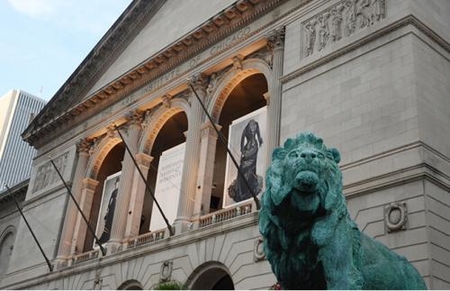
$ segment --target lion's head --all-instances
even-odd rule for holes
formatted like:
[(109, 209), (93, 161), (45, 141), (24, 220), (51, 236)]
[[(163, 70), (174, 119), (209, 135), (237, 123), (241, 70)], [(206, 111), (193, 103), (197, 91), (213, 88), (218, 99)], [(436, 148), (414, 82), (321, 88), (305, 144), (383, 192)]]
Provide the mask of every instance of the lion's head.
[(289, 139), (285, 142), (283, 147), (275, 149), (272, 156), (272, 164), (266, 174), (266, 191), (263, 198), (263, 203), (271, 208), (288, 207), (294, 209), (304, 216), (311, 216), (320, 215), (320, 212), (329, 210), (336, 203), (336, 195), (341, 195), (342, 185), (342, 176), (338, 164), (340, 160), (340, 154), (335, 148), (327, 149), (322, 140), (311, 133), (297, 135), (296, 139)]
[[(275, 274), (285, 288), (289, 288), (288, 284), (301, 274), (306, 278), (317, 271), (318, 263), (315, 259), (320, 245), (333, 232), (332, 227), (316, 228), (320, 232), (314, 233), (314, 227), (331, 217), (336, 217), (336, 221), (344, 215), (348, 214), (342, 192), (342, 175), (338, 165), (340, 158), (339, 152), (333, 148), (329, 149), (323, 144), (323, 140), (310, 133), (305, 133), (286, 141), (283, 146), (274, 150), (272, 157), (272, 163), (266, 173), (266, 189), (262, 197), (262, 208), (259, 215), (259, 225), (260, 231), (264, 238), (264, 247), (266, 256), (270, 263)], [(322, 288), (323, 286), (308, 285), (309, 281), (305, 279), (304, 288), (313, 287)]]

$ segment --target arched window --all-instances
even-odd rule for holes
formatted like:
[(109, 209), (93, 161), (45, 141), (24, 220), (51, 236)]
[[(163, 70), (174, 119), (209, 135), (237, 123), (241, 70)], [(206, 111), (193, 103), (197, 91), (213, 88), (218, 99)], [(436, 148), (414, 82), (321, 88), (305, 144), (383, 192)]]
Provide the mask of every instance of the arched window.
[(5, 229), (0, 237), (0, 277), (1, 277), (5, 274), (6, 274), (13, 248), (14, 242), (15, 233), (14, 228), (13, 226), (10, 226)]
[[(104, 204), (109, 202), (109, 196), (105, 198), (104, 195), (104, 191), (105, 183), (109, 177), (121, 171), (122, 167), (122, 163), (124, 156), (125, 148), (123, 143), (118, 143), (111, 149), (105, 157), (99, 169), (96, 179), (98, 182), (93, 196), (89, 216), (89, 222), (90, 224), (96, 232), (97, 236), (100, 240), (104, 231), (98, 228), (99, 224), (105, 226), (106, 222), (101, 221), (101, 219), (105, 219), (108, 209)], [(94, 236), (88, 229), (85, 237), (83, 253), (90, 250), (94, 247)], [(108, 224), (111, 225), (112, 221)]]
[[(266, 124), (266, 117), (259, 120), (260, 116), (267, 114), (260, 110), (265, 107), (267, 102), (263, 95), (268, 91), (268, 87), (266, 79), (263, 74), (260, 73), (249, 76), (236, 85), (226, 98), (220, 113), (219, 122), (222, 134), (226, 137), (230, 149), (250, 185), (255, 187), (254, 192), (258, 193), (258, 183), (262, 183), (261, 178), (258, 178), (258, 163), (263, 163), (262, 157), (266, 157), (263, 149)], [(237, 174), (236, 167), (227, 156), (226, 146), (218, 140), (216, 147), (216, 151), (214, 163), (214, 172), (211, 195), (210, 212), (218, 210), (225, 206), (250, 198), (247, 186)], [(248, 128), (257, 126), (250, 133)]]
[[(159, 131), (153, 143), (150, 156), (153, 158), (150, 164), (147, 179), (149, 185), (154, 195), (156, 195), (157, 199), (161, 206), (167, 206), (162, 200), (161, 193), (156, 193), (164, 189), (156, 189), (158, 177), (158, 169), (160, 165), (161, 157), (163, 154), (186, 141), (185, 133), (188, 129), (188, 122), (186, 114), (184, 111), (180, 111), (167, 119)], [(140, 191), (146, 191), (142, 211), (142, 217), (139, 234), (142, 234), (150, 231), (151, 221), (152, 216), (154, 217), (158, 216), (159, 217), (154, 219), (159, 219), (160, 213), (154, 206), (153, 200), (150, 193), (144, 189), (140, 189)], [(168, 191), (181, 191), (180, 186), (168, 180), (166, 180), (168, 188), (165, 189)], [(176, 213), (176, 209), (172, 208), (162, 207), (166, 215), (170, 213)], [(179, 176), (174, 179), (181, 179), (181, 174), (182, 167), (177, 166)], [(151, 231), (157, 230), (152, 227)], [(163, 178), (160, 177), (160, 184)], [(177, 205), (179, 201), (174, 201)], [(185, 158), (181, 155), (181, 159)], [(170, 166), (168, 164), (166, 168)]]

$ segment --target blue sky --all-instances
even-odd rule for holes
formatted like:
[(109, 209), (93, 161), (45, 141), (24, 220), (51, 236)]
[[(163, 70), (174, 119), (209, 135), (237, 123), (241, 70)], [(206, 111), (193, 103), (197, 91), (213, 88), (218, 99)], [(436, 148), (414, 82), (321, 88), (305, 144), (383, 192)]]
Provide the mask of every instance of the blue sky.
[(50, 99), (68, 78), (125, 9), (132, 2), (129, 0), (0, 0), (0, 97), (12, 89), (21, 89), (46, 100)]

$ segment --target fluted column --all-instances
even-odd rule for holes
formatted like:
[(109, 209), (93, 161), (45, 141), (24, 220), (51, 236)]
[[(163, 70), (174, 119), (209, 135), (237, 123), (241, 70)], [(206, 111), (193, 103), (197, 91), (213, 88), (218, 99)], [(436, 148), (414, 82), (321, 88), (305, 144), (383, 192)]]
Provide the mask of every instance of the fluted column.
[[(127, 221), (125, 233), (125, 238), (135, 237), (135, 236), (139, 235), (140, 223), (141, 221), (142, 209), (144, 202), (144, 198), (147, 192), (145, 182), (142, 178), (137, 167), (134, 170), (129, 209), (130, 213), (131, 211), (130, 217)], [(150, 164), (153, 159), (153, 157), (143, 153), (138, 153), (135, 158), (140, 170), (147, 180)]]
[[(131, 216), (129, 212), (130, 199), (133, 185), (133, 178), (136, 168), (132, 158), (126, 149), (122, 165), (122, 169), (115, 211), (112, 225), (110, 241), (111, 247), (107, 252), (115, 252), (124, 239), (127, 221)], [(127, 131), (121, 130), (121, 133), (132, 155), (135, 155), (137, 152), (139, 135), (141, 130), (141, 126), (143, 115), (141, 111), (137, 110), (132, 112), (127, 116), (128, 122), (128, 127)]]
[(283, 72), (284, 40), (285, 29), (282, 27), (273, 32), (269, 37), (267, 41), (268, 48), (272, 51), (273, 56), (272, 63), (272, 69), (273, 77), (269, 84), (270, 92), (268, 106), (268, 136), (267, 149), (268, 157), (267, 161), (270, 163), (273, 150), (279, 146), (280, 138), (281, 111), (282, 93), (282, 86), (280, 80), (282, 76)]
[[(68, 258), (71, 254), (71, 250), (75, 243), (73, 239), (77, 216), (79, 213), (78, 209), (70, 196), (69, 199), (65, 219), (62, 231), (60, 243), (57, 256), (57, 260), (61, 260), (62, 261)], [(87, 139), (82, 140), (76, 145), (78, 154), (78, 158), (75, 172), (72, 185), (71, 191), (73, 196), (75, 200), (79, 203), (81, 197), (82, 181), (84, 177), (86, 170), (87, 165), (89, 158), (89, 152), (91, 145), (91, 141)]]
[[(200, 150), (199, 165), (196, 194), (193, 215), (194, 220), (197, 220), (201, 215), (209, 213), (214, 169), (214, 163), (216, 144), (218, 136), (212, 124), (208, 121), (201, 126), (201, 139)], [(217, 129), (221, 130), (221, 126), (216, 124)]]
[[(185, 231), (193, 213), (193, 209), (196, 191), (196, 187), (198, 168), (201, 126), (201, 122), (204, 115), (202, 107), (196, 97), (192, 94), (191, 99), (191, 108), (188, 120), (188, 133), (186, 143), (184, 164), (183, 167), (183, 174), (181, 182), (181, 191), (179, 200), (177, 216), (175, 223), (175, 228), (177, 233)], [(204, 76), (200, 74), (193, 76), (191, 81), (194, 88), (203, 103), (207, 95), (206, 90), (206, 82)]]

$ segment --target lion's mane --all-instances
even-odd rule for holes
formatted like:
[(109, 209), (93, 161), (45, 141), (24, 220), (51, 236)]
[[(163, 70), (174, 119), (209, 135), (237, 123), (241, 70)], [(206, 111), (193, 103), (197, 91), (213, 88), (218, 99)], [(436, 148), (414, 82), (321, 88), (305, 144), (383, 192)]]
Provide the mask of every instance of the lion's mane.
[[(272, 157), (272, 163), (266, 174), (266, 190), (262, 197), (262, 208), (259, 215), (259, 227), (264, 239), (264, 248), (265, 254), (279, 282), (284, 289), (383, 289), (398, 288), (421, 289), (426, 287), (417, 271), (403, 258), (392, 252), (386, 247), (361, 233), (354, 222), (350, 219), (342, 190), (342, 175), (338, 165), (340, 158), (339, 152), (333, 148), (327, 149), (322, 140), (311, 133), (305, 133), (286, 141), (283, 146), (274, 150)], [(407, 274), (415, 280), (408, 279), (416, 285), (405, 285), (392, 274)], [(392, 270), (386, 271), (386, 263)]]

